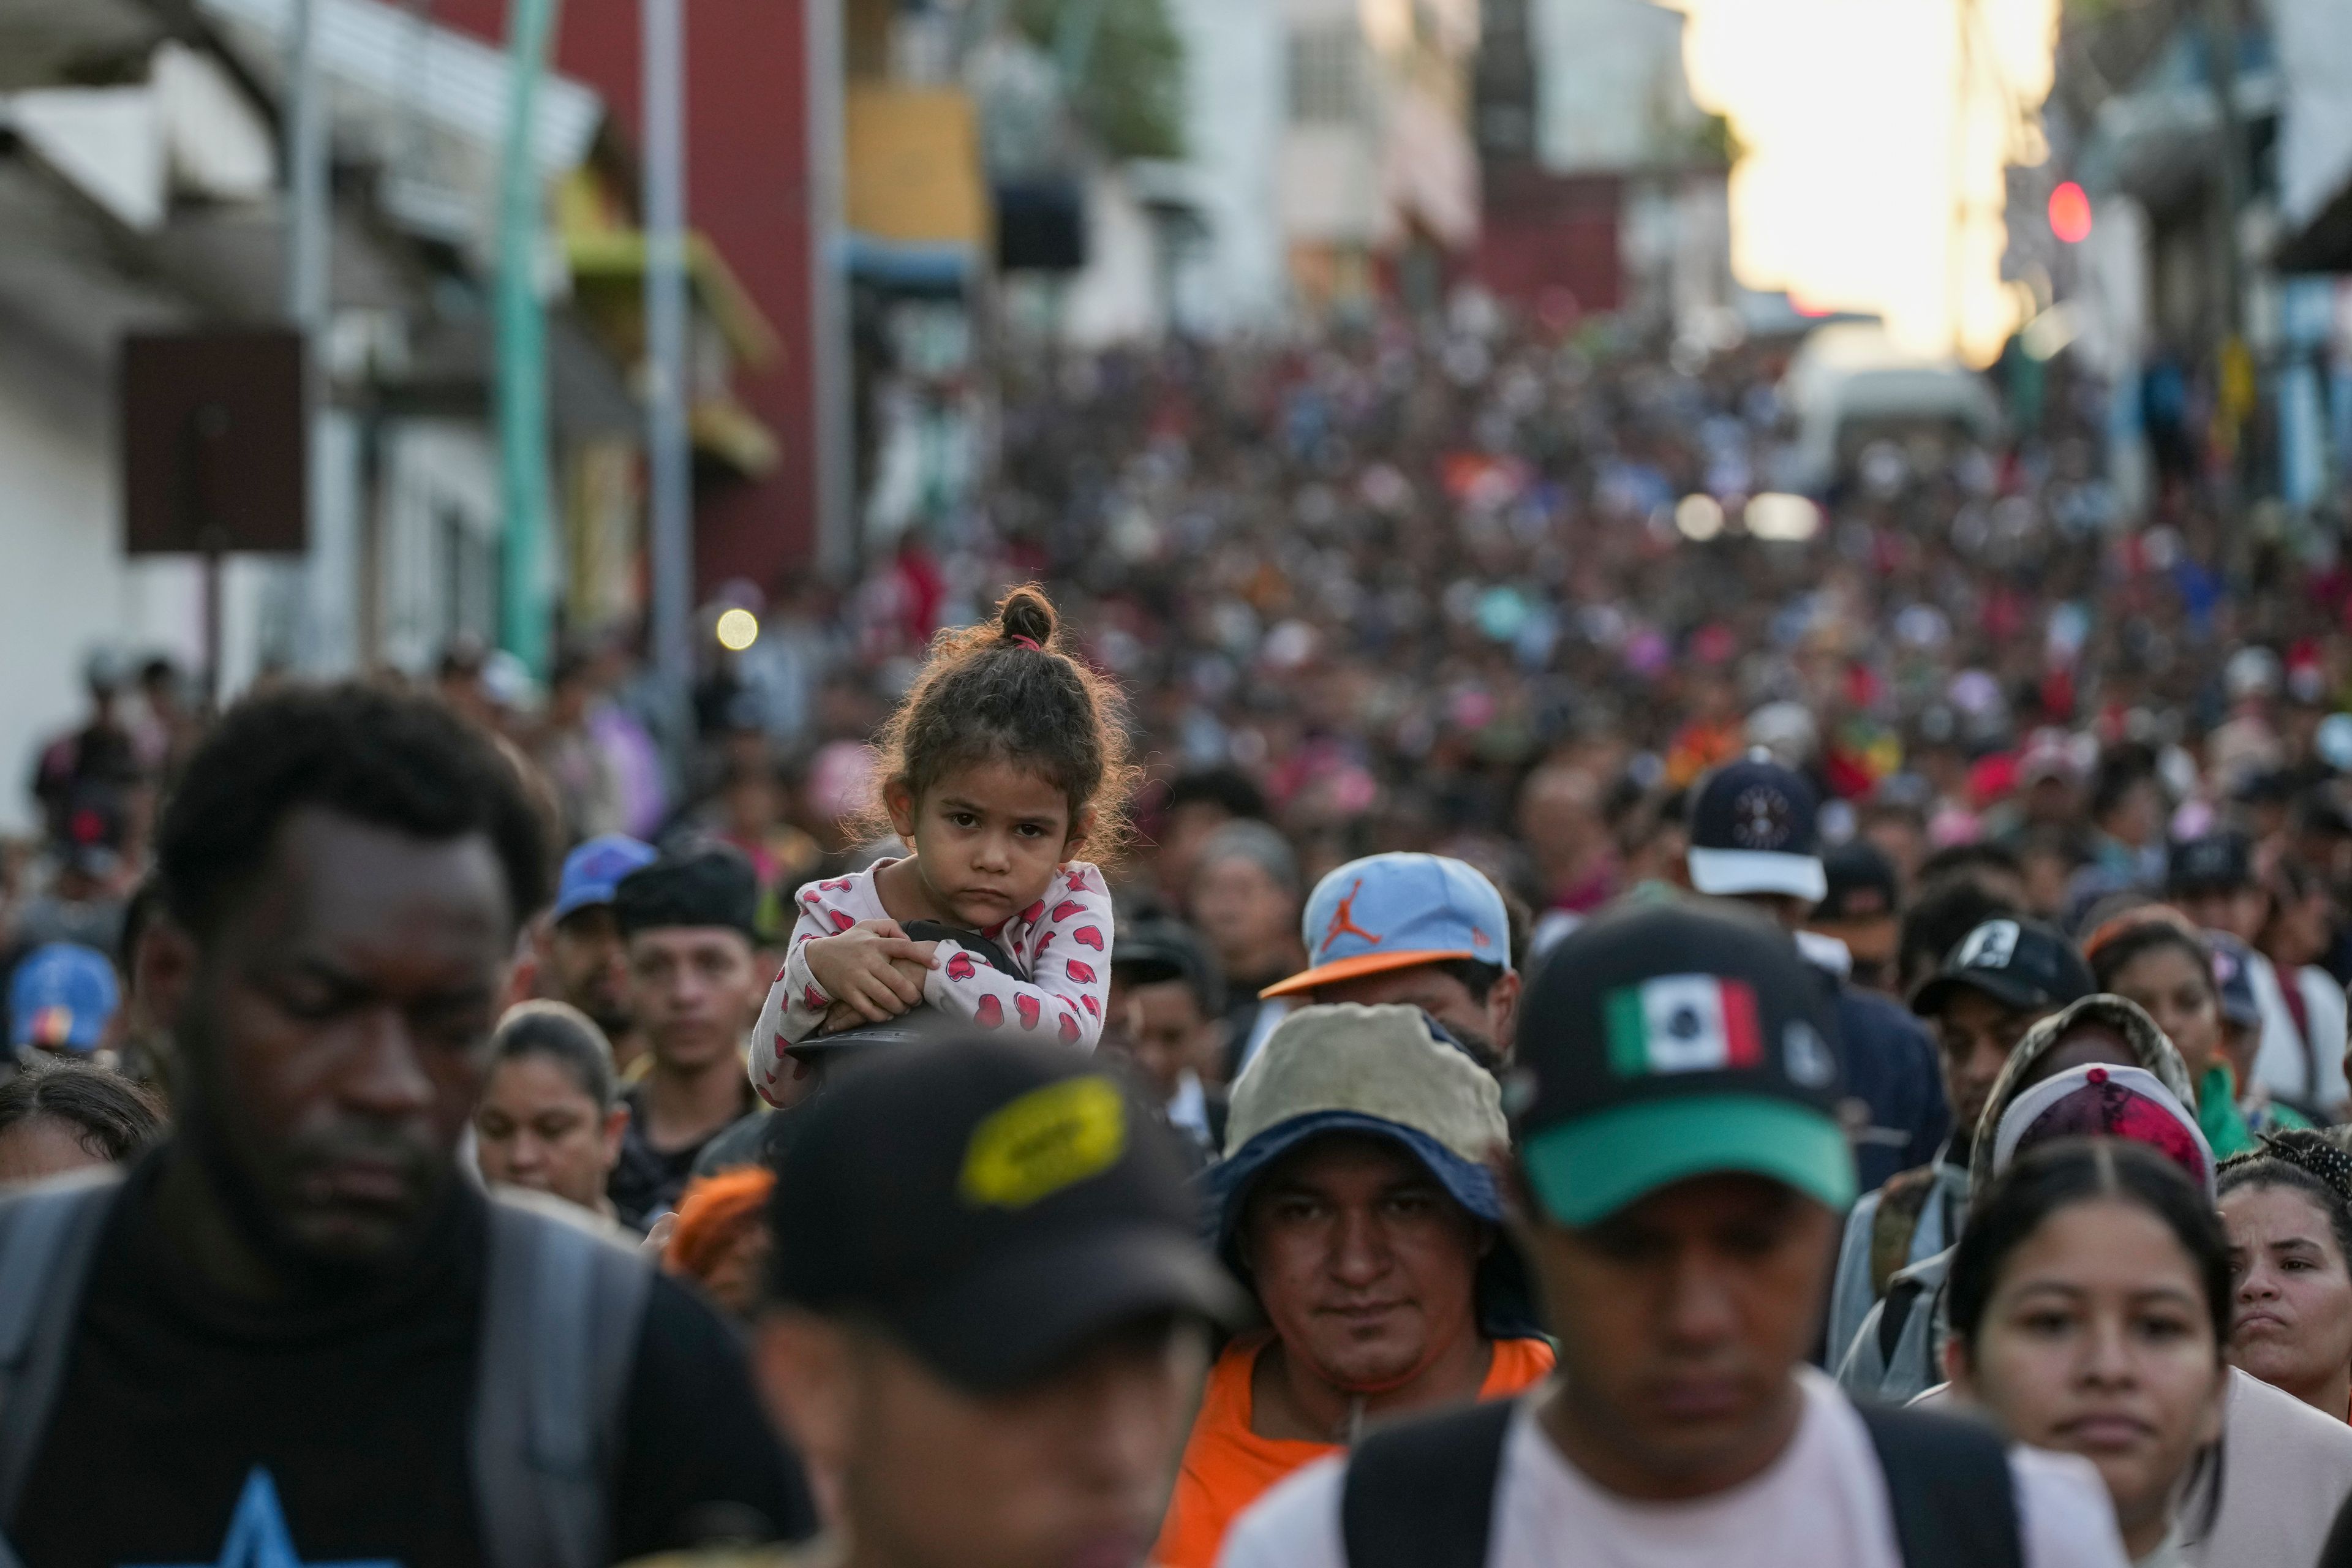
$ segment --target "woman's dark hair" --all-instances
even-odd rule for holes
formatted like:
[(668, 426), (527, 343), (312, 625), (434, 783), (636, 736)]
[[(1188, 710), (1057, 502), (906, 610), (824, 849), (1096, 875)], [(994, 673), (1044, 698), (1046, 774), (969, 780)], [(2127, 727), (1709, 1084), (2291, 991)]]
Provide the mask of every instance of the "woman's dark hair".
[(2153, 952), (2172, 948), (2189, 958), (2218, 1005), (2221, 992), (2213, 973), (2211, 955), (2194, 929), (2168, 906), (2155, 905), (2121, 915), (2095, 931), (2085, 943), (2084, 954), (2102, 990), (2112, 990), (2116, 979), (2133, 963)]
[(2108, 750), (2100, 757), (2093, 780), (2087, 809), (2094, 823), (2104, 820), (2120, 807), (2132, 792), (2143, 784), (2159, 782), (2155, 755), (2146, 745), (2128, 742)]
[(2221, 1198), (2239, 1190), (2276, 1188), (2295, 1191), (2309, 1199), (2327, 1221), (2341, 1257), (2352, 1270), (2352, 1156), (2323, 1134), (2305, 1130), (2290, 1130), (2263, 1137), (2259, 1150), (2231, 1157), (2220, 1167), (2217, 1187)]
[(317, 806), (365, 823), (441, 842), (479, 833), (492, 845), (503, 872), (512, 921), (518, 926), (543, 905), (551, 853), (551, 825), (533, 803), (520, 765), (493, 739), (434, 698), (347, 682), (329, 687), (296, 686), (248, 699), (231, 709), (193, 754), (162, 816), (157, 858), (165, 902), (174, 919), (202, 940), (215, 929), (229, 900), (249, 885), (266, 863), (271, 843), (283, 819), (304, 806)]
[(558, 1065), (603, 1112), (615, 1104), (615, 1072), (609, 1041), (598, 1026), (580, 1010), (561, 1002), (541, 1000), (518, 1004), (503, 1016), (491, 1037), (488, 1071), (512, 1060), (541, 1057)]
[(2017, 852), (2006, 845), (1990, 839), (1948, 845), (1931, 853), (1920, 862), (1916, 874), (1916, 883), (1923, 888), (1958, 878), (1971, 877), (1981, 872), (2017, 879), (2024, 874), (2024, 864)]
[(1135, 777), (1124, 722), (1124, 700), (1115, 686), (1066, 650), (1053, 606), (1041, 589), (1033, 584), (1015, 588), (998, 605), (994, 622), (939, 634), (922, 672), (879, 734), (877, 775), (884, 788), (904, 787), (918, 800), (953, 770), (974, 763), (999, 760), (1038, 773), (1065, 795), (1074, 827), (1082, 813), (1093, 811), (1088, 856), (1098, 862), (1111, 858), (1126, 837), (1126, 811)]
[(1989, 1304), (2009, 1258), (2057, 1212), (2078, 1203), (2110, 1200), (2136, 1205), (2164, 1224), (2189, 1257), (2200, 1283), (2210, 1320), (2217, 1359), (2227, 1339), (2232, 1313), (2228, 1243), (2216, 1210), (2180, 1168), (2150, 1148), (2118, 1138), (2064, 1139), (2032, 1148), (1993, 1182), (1974, 1205), (1953, 1258), (1946, 1292), (1953, 1336), (1973, 1354)]
[(0, 1133), (22, 1123), (45, 1120), (68, 1126), (84, 1152), (114, 1164), (128, 1162), (160, 1139), (165, 1121), (161, 1103), (147, 1089), (110, 1071), (79, 1060), (43, 1055), (29, 1058), (0, 1088)]

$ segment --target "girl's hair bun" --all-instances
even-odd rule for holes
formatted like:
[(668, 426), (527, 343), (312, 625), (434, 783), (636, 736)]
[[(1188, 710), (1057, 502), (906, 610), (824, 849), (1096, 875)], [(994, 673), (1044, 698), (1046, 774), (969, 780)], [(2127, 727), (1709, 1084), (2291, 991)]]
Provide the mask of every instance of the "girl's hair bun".
[(998, 605), (999, 628), (1003, 641), (1010, 642), (1024, 639), (1043, 649), (1049, 646), (1057, 627), (1057, 616), (1046, 595), (1034, 584), (1013, 589)]

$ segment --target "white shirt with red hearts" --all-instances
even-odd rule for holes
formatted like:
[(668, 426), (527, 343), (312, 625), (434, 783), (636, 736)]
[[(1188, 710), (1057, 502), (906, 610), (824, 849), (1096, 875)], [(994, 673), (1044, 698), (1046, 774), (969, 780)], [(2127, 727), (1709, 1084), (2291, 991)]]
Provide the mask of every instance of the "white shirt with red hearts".
[[(1005, 973), (959, 949), (942, 944), (940, 964), (926, 977), (924, 1003), (982, 1028), (1055, 1039), (1090, 1052), (1099, 1039), (1108, 988), (1114, 907), (1104, 877), (1091, 863), (1074, 861), (1059, 866), (1043, 897), (999, 926), (981, 932), (1025, 970), (1029, 979)], [(862, 921), (888, 919), (875, 882), (888, 859), (850, 876), (811, 885), (801, 892), (788, 960), (772, 986), (756, 1029), (750, 1068), (753, 1086), (774, 1104), (795, 1072), (786, 1047), (816, 1034), (834, 1000), (814, 981), (804, 954), (807, 942), (849, 930)]]

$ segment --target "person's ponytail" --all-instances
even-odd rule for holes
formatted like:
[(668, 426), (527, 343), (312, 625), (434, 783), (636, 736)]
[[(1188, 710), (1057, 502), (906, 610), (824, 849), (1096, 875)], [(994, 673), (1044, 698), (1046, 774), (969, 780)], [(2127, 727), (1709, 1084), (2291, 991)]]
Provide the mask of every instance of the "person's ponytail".
[(1013, 588), (1000, 604), (998, 611), (999, 632), (1003, 642), (1024, 645), (1039, 651), (1049, 649), (1059, 626), (1055, 612), (1043, 590), (1032, 584)]

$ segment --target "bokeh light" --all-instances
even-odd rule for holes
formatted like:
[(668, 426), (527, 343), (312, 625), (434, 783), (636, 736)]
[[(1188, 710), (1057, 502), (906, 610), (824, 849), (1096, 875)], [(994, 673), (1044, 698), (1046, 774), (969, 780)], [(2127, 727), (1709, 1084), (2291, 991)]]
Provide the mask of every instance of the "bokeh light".
[(1711, 495), (1696, 492), (1683, 498), (1675, 510), (1675, 522), (1679, 532), (1687, 539), (1697, 542), (1711, 540), (1721, 533), (1726, 522), (1722, 505)]
[(716, 628), (717, 640), (728, 650), (740, 653), (749, 648), (758, 640), (761, 629), (758, 618), (748, 610), (737, 606), (727, 610), (719, 616)]
[(1753, 497), (1748, 503), (1744, 516), (1745, 528), (1751, 537), (1760, 540), (1780, 542), (1803, 542), (1815, 536), (1821, 525), (1821, 509), (1809, 498), (1793, 493), (1766, 492)]
[(2055, 237), (2066, 244), (2078, 244), (2088, 238), (2093, 229), (2093, 215), (2089, 199), (2080, 184), (2069, 180), (2057, 185), (2049, 198), (2048, 216), (2052, 231)]

